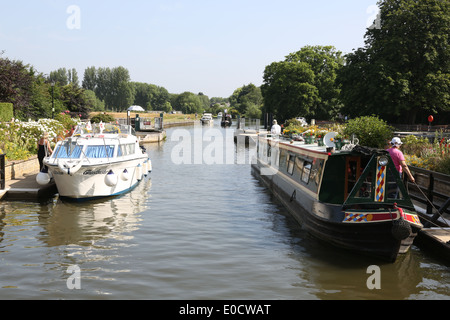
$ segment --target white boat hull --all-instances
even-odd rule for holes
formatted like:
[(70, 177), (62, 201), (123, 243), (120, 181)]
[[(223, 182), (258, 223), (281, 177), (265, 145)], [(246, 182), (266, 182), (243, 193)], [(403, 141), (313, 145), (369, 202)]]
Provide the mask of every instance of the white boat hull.
[(151, 169), (151, 165), (147, 164), (148, 158), (143, 158), (102, 165), (82, 166), (75, 174), (68, 174), (64, 172), (57, 166), (48, 165), (49, 171), (53, 177), (57, 186), (60, 197), (75, 199), (89, 199), (103, 197), (115, 196), (127, 192), (135, 187)]
[(42, 171), (36, 178), (38, 183), (43, 184), (48, 183), (50, 175), (54, 178), (60, 197), (74, 199), (89, 199), (115, 196), (126, 192), (135, 187), (140, 180), (151, 171), (151, 162), (144, 148), (139, 147), (139, 141), (131, 127), (117, 124), (89, 124), (80, 124), (72, 136), (67, 138), (63, 141), (58, 142), (52, 155), (44, 159), (44, 164), (48, 169), (48, 173)]

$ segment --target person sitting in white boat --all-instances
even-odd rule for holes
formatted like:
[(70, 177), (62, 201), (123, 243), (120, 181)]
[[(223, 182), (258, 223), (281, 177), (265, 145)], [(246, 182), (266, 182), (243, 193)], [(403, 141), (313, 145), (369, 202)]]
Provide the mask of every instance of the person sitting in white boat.
[(273, 123), (273, 125), (271, 129), (271, 133), (274, 135), (281, 135), (281, 128), (279, 124), (278, 126), (277, 120), (274, 120)]

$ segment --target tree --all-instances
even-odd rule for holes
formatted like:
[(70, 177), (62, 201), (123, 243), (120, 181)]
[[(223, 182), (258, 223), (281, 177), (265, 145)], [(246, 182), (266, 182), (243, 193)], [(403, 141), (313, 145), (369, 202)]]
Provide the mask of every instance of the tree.
[(94, 91), (90, 90), (84, 90), (83, 94), (83, 98), (86, 104), (89, 108), (90, 110), (95, 111), (104, 111), (105, 109), (105, 105), (103, 101), (99, 100), (96, 96)]
[(165, 88), (150, 84), (145, 83), (133, 82), (132, 84), (135, 90), (134, 104), (142, 107), (147, 110), (153, 110), (169, 112), (173, 109), (171, 108), (170, 101), (169, 92)]
[(105, 106), (109, 108), (115, 108), (118, 110), (126, 110), (134, 101), (135, 89), (134, 85), (130, 82), (130, 78), (129, 71), (123, 67), (119, 67), (111, 69), (109, 68), (97, 68), (92, 67), (87, 69), (86, 68), (83, 84), (83, 88), (93, 90), (98, 98), (105, 103)]
[(299, 116), (320, 118), (326, 120), (333, 118), (337, 115), (341, 106), (338, 100), (340, 90), (336, 83), (338, 70), (342, 68), (344, 63), (344, 59), (341, 52), (330, 46), (306, 46), (299, 51), (288, 55), (284, 61), (280, 62), (276, 62), (266, 67), (264, 74), (264, 83), (261, 88), (264, 99), (265, 111), (274, 114), (279, 118), (284, 120)]
[(235, 90), (233, 94), (229, 99), (231, 108), (235, 109), (242, 115), (247, 114), (251, 107), (253, 116), (255, 114), (255, 107), (259, 109), (262, 105), (263, 99), (261, 91), (261, 88), (255, 86), (254, 84), (250, 83), (249, 85), (245, 85), (242, 87)]
[(50, 72), (49, 79), (48, 77), (49, 82), (53, 83), (57, 83), (61, 86), (64, 86), (70, 84), (77, 86), (79, 81), (78, 76), (76, 69), (71, 69), (67, 70), (66, 68), (61, 68), (57, 70)]
[(90, 90), (95, 92), (97, 85), (97, 71), (95, 67), (90, 67), (85, 69), (84, 76), (82, 84), (82, 87), (86, 90)]
[(92, 105), (88, 103), (87, 97), (85, 93), (84, 89), (78, 87), (73, 84), (68, 84), (68, 85), (61, 87), (61, 95), (60, 99), (63, 101), (65, 109), (75, 113), (80, 114), (84, 117), (87, 117), (88, 113), (91, 111)]
[(380, 27), (368, 29), (365, 36), (365, 48), (360, 48), (347, 56), (347, 66), (340, 71), (338, 80), (342, 87), (341, 98), (345, 105), (344, 111), (354, 116), (375, 113), (385, 119), (390, 120), (397, 120), (401, 115), (406, 123), (415, 123), (419, 114), (435, 113), (450, 110), (450, 48), (449, 44), (450, 24), (450, 2), (446, 0), (385, 0), (379, 2), (380, 8)]
[(274, 114), (281, 121), (289, 119), (301, 115), (305, 116), (313, 113), (313, 106), (319, 102), (318, 89), (312, 84), (314, 80), (314, 74), (306, 62), (299, 63), (282, 61), (273, 63), (266, 68), (264, 74), (264, 83), (261, 88), (264, 99), (265, 112)]
[(27, 108), (30, 102), (32, 91), (32, 86), (35, 72), (33, 68), (28, 65), (24, 65), (22, 61), (12, 61), (7, 58), (2, 58), (0, 53), (0, 102), (8, 102), (13, 104), (16, 118), (23, 117), (26, 119), (29, 115)]
[(181, 94), (180, 94), (175, 98), (174, 103), (173, 105), (175, 109), (181, 111), (185, 114), (202, 113), (203, 111), (203, 106), (199, 98), (199, 96), (194, 94), (194, 93), (189, 92), (185, 92)]
[(336, 82), (338, 71), (344, 66), (344, 59), (342, 52), (338, 51), (332, 46), (307, 46), (295, 53), (290, 54), (286, 57), (286, 61), (293, 62), (306, 62), (309, 66), (315, 75), (313, 84), (318, 90), (319, 100), (313, 108), (314, 111), (312, 115), (313, 116), (320, 119), (328, 120), (338, 115), (341, 107), (342, 107), (338, 99), (340, 93), (340, 89)]

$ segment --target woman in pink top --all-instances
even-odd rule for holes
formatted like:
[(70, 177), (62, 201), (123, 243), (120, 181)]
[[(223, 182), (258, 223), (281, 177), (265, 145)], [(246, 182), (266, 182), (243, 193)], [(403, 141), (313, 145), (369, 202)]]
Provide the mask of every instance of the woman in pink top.
[(391, 143), (392, 147), (387, 150), (389, 153), (392, 159), (397, 170), (399, 171), (400, 175), (404, 172), (406, 173), (408, 177), (411, 182), (415, 183), (415, 180), (410, 171), (406, 163), (403, 153), (399, 149), (402, 144), (401, 139), (397, 137), (396, 137), (392, 139)]

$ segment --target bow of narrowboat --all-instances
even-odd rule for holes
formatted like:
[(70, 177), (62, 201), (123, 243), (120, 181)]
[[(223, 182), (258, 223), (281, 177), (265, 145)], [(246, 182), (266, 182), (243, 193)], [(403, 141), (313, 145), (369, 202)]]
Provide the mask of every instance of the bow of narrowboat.
[(274, 139), (265, 135), (260, 135), (258, 141), (257, 158), (252, 165), (252, 171), (282, 202), (300, 224), (314, 236), (336, 246), (391, 261), (395, 261), (399, 254), (407, 252), (422, 225), (415, 211), (414, 207), (400, 176), (387, 152), (383, 150), (374, 150), (358, 146), (346, 151), (327, 151), (326, 147), (285, 140)]

